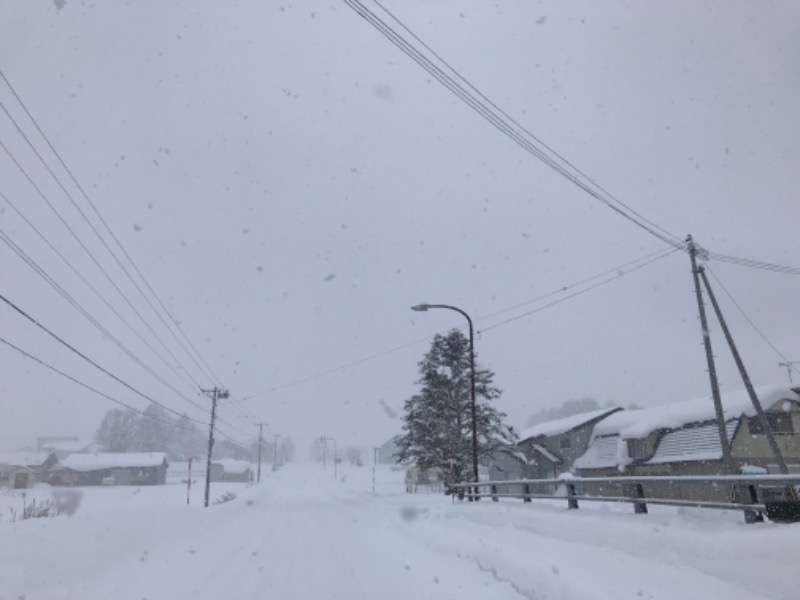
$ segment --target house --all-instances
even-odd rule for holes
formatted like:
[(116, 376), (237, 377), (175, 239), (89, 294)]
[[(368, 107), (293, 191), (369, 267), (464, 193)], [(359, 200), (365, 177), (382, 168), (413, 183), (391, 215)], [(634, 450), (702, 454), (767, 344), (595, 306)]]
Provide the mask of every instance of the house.
[(72, 436), (52, 436), (48, 437), (37, 437), (37, 447), (38, 451), (52, 452), (56, 454), (57, 458), (61, 460), (74, 453), (83, 453), (87, 452), (94, 446), (93, 442), (88, 441)]
[(241, 460), (231, 459), (218, 459), (211, 463), (210, 481), (221, 482), (248, 482), (252, 480), (252, 466), (250, 462)]
[(375, 461), (379, 464), (394, 464), (398, 461), (396, 455), (399, 450), (397, 443), (397, 438), (400, 436), (395, 436), (374, 450), (375, 454)]
[(152, 452), (150, 453), (110, 453), (72, 454), (65, 458), (53, 472), (51, 482), (55, 485), (75, 485), (79, 486), (102, 485), (154, 485), (166, 483), (166, 475), (168, 464), (166, 452)]
[(571, 472), (575, 460), (586, 452), (595, 424), (624, 409), (617, 407), (610, 407), (604, 409), (575, 415), (535, 425), (522, 431), (517, 446), (527, 459), (527, 466), (523, 471), (524, 477), (535, 479), (557, 478), (560, 474)]
[[(624, 475), (658, 476), (710, 475), (731, 473), (724, 462), (714, 404), (710, 397), (662, 406), (616, 413), (596, 424), (586, 452), (574, 462), (580, 476), (591, 477)], [(726, 431), (735, 468), (739, 473), (759, 469), (777, 473), (776, 461), (770, 450), (763, 428), (747, 392), (740, 390), (721, 395)], [(755, 389), (766, 415), (769, 425), (790, 470), (800, 471), (800, 395), (796, 390), (775, 386), (766, 386)], [(666, 497), (694, 498), (689, 485), (666, 484), (657, 493)], [(721, 488), (718, 499), (725, 499), (729, 491)]]
[(25, 489), (46, 481), (52, 468), (58, 463), (57, 457), (51, 452), (18, 452), (0, 456), (0, 486), (7, 486), (12, 489)]

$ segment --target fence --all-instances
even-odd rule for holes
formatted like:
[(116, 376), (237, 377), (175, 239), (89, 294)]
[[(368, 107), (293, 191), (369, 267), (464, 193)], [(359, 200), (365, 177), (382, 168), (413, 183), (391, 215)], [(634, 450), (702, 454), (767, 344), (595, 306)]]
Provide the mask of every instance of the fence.
[(800, 475), (720, 475), (716, 476), (633, 476), (549, 479), (471, 482), (452, 485), (459, 497), (474, 500), (488, 497), (497, 502), (500, 498), (517, 498), (529, 503), (532, 499), (565, 499), (569, 509), (578, 509), (580, 501), (619, 502), (632, 504), (635, 513), (644, 514), (648, 512), (648, 504), (743, 511), (747, 523), (762, 521), (764, 512), (773, 521), (800, 521)]

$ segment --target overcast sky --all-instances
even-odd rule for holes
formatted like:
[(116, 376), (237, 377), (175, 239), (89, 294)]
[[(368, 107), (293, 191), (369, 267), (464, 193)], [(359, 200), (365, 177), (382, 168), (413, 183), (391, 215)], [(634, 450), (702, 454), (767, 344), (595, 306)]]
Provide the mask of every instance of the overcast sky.
[[(557, 305), (501, 325), (566, 295), (537, 298), (666, 249), (667, 244), (626, 220), (538, 161), (478, 116), (341, 1), (280, 2), (0, 0), (0, 68), (139, 269), (234, 400), (221, 403), (222, 433), (249, 442), (259, 421), (303, 444), (320, 434), (335, 437), (340, 445), (376, 446), (400, 431), (403, 401), (415, 392), (416, 368), (433, 335), (466, 323), (450, 311), (410, 312), (420, 302), (455, 304), (475, 319), (478, 362), (494, 371), (503, 396), (496, 404), (518, 428), (532, 413), (576, 397), (651, 406), (710, 394), (688, 255), (679, 251)], [(800, 36), (800, 4), (794, 1), (496, 2), (384, 0), (383, 5), (494, 103), (628, 206), (681, 240), (688, 234), (712, 252), (800, 267)], [(202, 422), (210, 403), (196, 388), (213, 386), (141, 297), (2, 110), (0, 139), (40, 191), (34, 188), (6, 151), (0, 153), (0, 230), (177, 393), (121, 352), (8, 247), (1, 244), (0, 294), (134, 388)], [(721, 289), (716, 291), (756, 383), (789, 383), (779, 361), (800, 359), (799, 277), (712, 261), (708, 265), (763, 335), (756, 332)], [(0, 450), (32, 445), (41, 434), (92, 437), (104, 412), (116, 405), (1, 345)], [(84, 362), (4, 304), (0, 337), (104, 393), (140, 409), (148, 402)], [(2, 80), (0, 99), (96, 229), (105, 230)], [(742, 386), (714, 321), (712, 335), (723, 392)], [(15, 206), (131, 326), (126, 326), (19, 215)], [(89, 252), (113, 280), (119, 292), (104, 278)], [(386, 19), (378, 4), (363, 3)]]

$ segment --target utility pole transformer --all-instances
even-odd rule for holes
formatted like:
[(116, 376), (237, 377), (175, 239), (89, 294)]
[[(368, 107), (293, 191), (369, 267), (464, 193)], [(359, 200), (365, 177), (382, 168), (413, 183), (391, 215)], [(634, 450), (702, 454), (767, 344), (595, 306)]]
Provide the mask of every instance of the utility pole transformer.
[(724, 464), (729, 473), (734, 474), (736, 469), (732, 459), (728, 438), (715, 366), (707, 320), (702, 296), (697, 259), (698, 249), (690, 234), (686, 240), (690, 257), (697, 301), (702, 330), (705, 349), (715, 411)]
[(201, 390), (204, 394), (209, 395), (212, 399), (212, 407), (209, 434), (206, 471), (204, 507), (208, 507), (209, 503), (210, 489), (210, 481), (212, 453), (214, 442), (214, 429), (217, 403), (218, 399), (224, 399), (229, 397), (228, 391), (215, 387), (211, 390)]

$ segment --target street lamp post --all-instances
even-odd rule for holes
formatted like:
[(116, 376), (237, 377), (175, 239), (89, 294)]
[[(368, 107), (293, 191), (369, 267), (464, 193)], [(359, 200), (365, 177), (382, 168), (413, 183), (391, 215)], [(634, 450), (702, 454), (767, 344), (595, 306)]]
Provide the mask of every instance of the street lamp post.
[(469, 326), (470, 371), (471, 397), (471, 411), (472, 445), (473, 480), (476, 484), (479, 480), (478, 467), (477, 417), (476, 402), (476, 394), (474, 348), (474, 339), (473, 324), (471, 319), (465, 311), (455, 306), (440, 304), (421, 304), (410, 307), (415, 311), (423, 312), (433, 308), (448, 309), (459, 313), (466, 318)]

